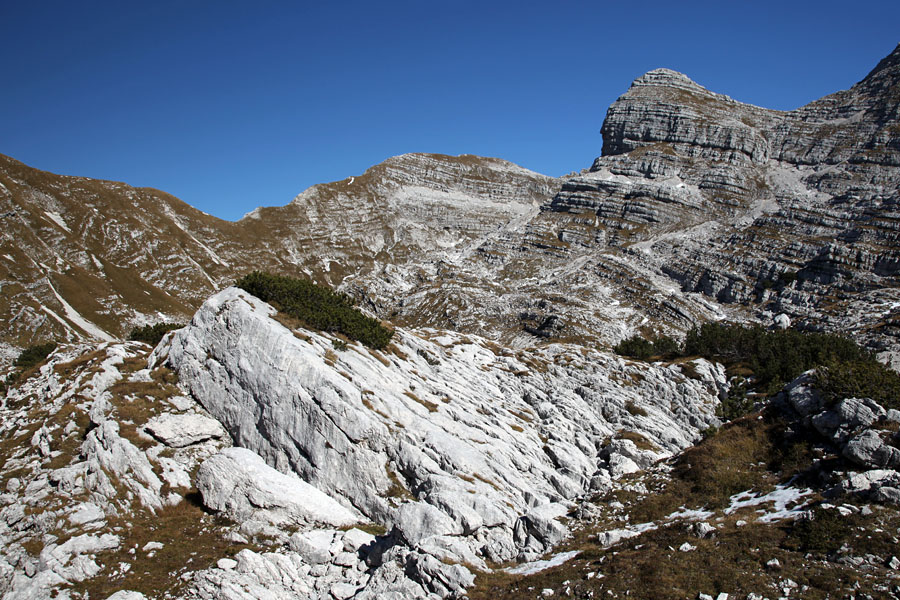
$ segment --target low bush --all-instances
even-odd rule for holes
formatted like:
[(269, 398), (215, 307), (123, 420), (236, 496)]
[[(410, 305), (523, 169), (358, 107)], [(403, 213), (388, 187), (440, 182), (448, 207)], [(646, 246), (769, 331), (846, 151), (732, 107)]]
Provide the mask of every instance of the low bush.
[(832, 404), (846, 398), (852, 397), (873, 399), (887, 409), (900, 409), (900, 375), (875, 360), (832, 361), (816, 371), (817, 386), (826, 402)]
[(663, 337), (650, 341), (634, 335), (613, 348), (617, 353), (644, 360), (658, 356), (675, 357), (698, 356), (725, 364), (733, 376), (731, 392), (719, 408), (719, 416), (729, 421), (747, 413), (754, 405), (752, 395), (770, 395), (776, 393), (787, 383), (809, 369), (819, 368), (819, 384), (827, 399), (834, 401), (850, 396), (870, 397), (888, 407), (900, 408), (900, 376), (878, 362), (873, 354), (849, 339), (835, 334), (805, 333), (794, 330), (767, 330), (759, 326), (713, 323), (707, 323), (689, 330), (681, 347), (670, 338)]
[(40, 344), (34, 345), (27, 348), (20, 354), (14, 362), (14, 366), (24, 369), (28, 369), (37, 365), (44, 361), (57, 347), (56, 342), (48, 342)]
[(617, 354), (634, 358), (641, 360), (647, 360), (653, 357), (669, 357), (678, 355), (680, 350), (678, 342), (672, 338), (664, 335), (656, 337), (651, 341), (645, 339), (639, 335), (635, 335), (622, 341), (613, 348)]
[(688, 331), (682, 353), (689, 356), (697, 355), (729, 365), (743, 364), (753, 373), (756, 390), (765, 393), (774, 393), (801, 373), (809, 369), (833, 362), (857, 361), (874, 362), (874, 357), (851, 340), (838, 335), (817, 333), (804, 333), (794, 330), (769, 331), (759, 326), (748, 327), (739, 325), (708, 323)]
[(156, 346), (167, 332), (184, 327), (184, 324), (166, 323), (158, 323), (156, 324), (133, 328), (130, 333), (128, 339), (132, 341), (139, 341), (144, 342), (152, 346)]
[(307, 280), (271, 274), (257, 271), (249, 274), (238, 280), (235, 285), (262, 300), (271, 304), (280, 311), (299, 320), (307, 327), (321, 331), (341, 333), (351, 339), (359, 341), (373, 349), (383, 349), (390, 341), (394, 331), (385, 327), (376, 319), (367, 316), (354, 307), (352, 299), (345, 294), (336, 292)]
[(618, 343), (613, 349), (617, 354), (642, 360), (646, 360), (653, 356), (653, 343), (638, 335), (635, 335)]

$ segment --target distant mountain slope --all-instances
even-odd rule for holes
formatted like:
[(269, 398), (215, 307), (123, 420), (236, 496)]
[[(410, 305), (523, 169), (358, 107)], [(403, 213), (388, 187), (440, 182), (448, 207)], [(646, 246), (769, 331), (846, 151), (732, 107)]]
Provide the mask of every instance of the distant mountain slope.
[(895, 349), (900, 311), (898, 226), (900, 214), (900, 46), (856, 85), (788, 113), (751, 106), (711, 92), (677, 72), (659, 68), (642, 76), (610, 107), (603, 126), (603, 153), (588, 171), (558, 180), (494, 158), (416, 154), (397, 156), (345, 180), (313, 186), (285, 206), (258, 208), (236, 223), (214, 219), (159, 191), (38, 171), (8, 158), (0, 159), (0, 212), (4, 225), (0, 253), (0, 316), (7, 324), (1, 339), (19, 347), (47, 338), (121, 337), (133, 324), (188, 317), (204, 298), (248, 270), (261, 268), (292, 275), (304, 274), (355, 295), (367, 310), (401, 325), (437, 327), (480, 334), (522, 347), (543, 339), (608, 344), (636, 331), (678, 332), (704, 320), (725, 318), (769, 323), (782, 312), (804, 328), (846, 331), (880, 349)]
[(47, 338), (68, 339), (121, 337), (136, 323), (187, 319), (205, 298), (249, 270), (263, 268), (296, 275), (302, 273), (337, 286), (345, 274), (371, 271), (375, 264), (422, 260), (438, 251), (457, 252), (508, 223), (528, 217), (554, 191), (553, 180), (499, 160), (467, 156), (407, 155), (391, 159), (356, 178), (312, 187), (285, 207), (259, 209), (235, 224), (203, 214), (164, 192), (112, 182), (55, 175), (34, 169), (8, 157), (0, 157), (0, 214), (4, 223), (0, 252), (0, 317), (8, 324), (1, 339), (19, 347)]

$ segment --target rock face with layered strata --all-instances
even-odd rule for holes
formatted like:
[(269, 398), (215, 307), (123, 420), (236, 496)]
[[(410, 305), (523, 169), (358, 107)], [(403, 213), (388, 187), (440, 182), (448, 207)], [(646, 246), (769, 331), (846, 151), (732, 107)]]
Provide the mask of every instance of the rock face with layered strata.
[(900, 167), (900, 46), (858, 84), (793, 111), (779, 112), (748, 105), (709, 91), (679, 73), (660, 68), (641, 77), (610, 108), (603, 126), (603, 154), (586, 174), (567, 180), (548, 208), (561, 238), (606, 254), (629, 253), (636, 264), (651, 263), (677, 283), (682, 292), (700, 292), (726, 306), (741, 306), (765, 321), (781, 313), (803, 328), (858, 332), (876, 347), (895, 347), (893, 320), (897, 312), (898, 234)]

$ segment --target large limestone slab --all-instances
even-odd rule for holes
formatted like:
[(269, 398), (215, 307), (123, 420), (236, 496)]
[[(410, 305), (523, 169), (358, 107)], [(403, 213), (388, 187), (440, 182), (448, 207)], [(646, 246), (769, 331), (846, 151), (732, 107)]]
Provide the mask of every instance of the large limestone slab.
[(280, 526), (319, 523), (335, 526), (348, 526), (360, 521), (361, 517), (357, 511), (346, 508), (328, 495), (297, 477), (281, 473), (266, 464), (259, 455), (247, 449), (233, 447), (225, 449), (203, 462), (198, 473), (197, 484), (205, 505), (214, 510), (225, 512), (237, 521), (253, 520), (267, 522)]

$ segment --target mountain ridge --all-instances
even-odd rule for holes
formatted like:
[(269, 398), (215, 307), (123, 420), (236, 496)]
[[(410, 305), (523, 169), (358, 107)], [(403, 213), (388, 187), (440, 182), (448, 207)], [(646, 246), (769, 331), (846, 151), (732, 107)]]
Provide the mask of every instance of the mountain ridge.
[[(659, 68), (639, 77), (608, 110), (602, 129), (602, 153), (586, 172), (553, 179), (501, 160), (467, 155), (409, 154), (391, 158), (345, 180), (313, 185), (282, 207), (258, 207), (236, 222), (221, 221), (156, 190), (40, 172), (8, 158), (1, 173), (17, 192), (15, 201), (4, 185), (6, 212), (30, 216), (20, 229), (6, 234), (0, 277), (10, 292), (0, 309), (8, 324), (3, 341), (7, 359), (20, 347), (48, 338), (91, 338), (83, 323), (118, 338), (131, 327), (159, 320), (185, 320), (205, 297), (253, 267), (306, 276), (353, 294), (368, 311), (401, 324), (446, 327), (492, 336), (511, 344), (529, 344), (535, 338), (613, 343), (648, 320), (651, 328), (675, 334), (712, 317), (763, 322), (783, 312), (806, 328), (840, 330), (843, 312), (861, 316), (851, 327), (881, 351), (896, 347), (895, 335), (869, 334), (894, 316), (872, 322), (863, 313), (892, 297), (900, 257), (895, 248), (893, 200), (882, 193), (897, 181), (898, 147), (896, 101), (900, 45), (857, 84), (791, 111), (775, 111), (744, 104), (710, 91), (675, 71)], [(101, 226), (84, 212), (87, 207), (111, 220)], [(836, 310), (823, 299), (838, 292)], [(146, 239), (139, 247), (127, 237)], [(620, 308), (597, 311), (597, 304)]]

